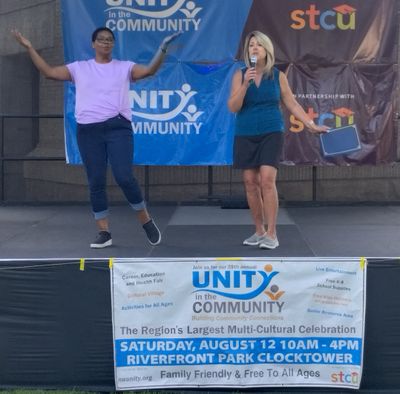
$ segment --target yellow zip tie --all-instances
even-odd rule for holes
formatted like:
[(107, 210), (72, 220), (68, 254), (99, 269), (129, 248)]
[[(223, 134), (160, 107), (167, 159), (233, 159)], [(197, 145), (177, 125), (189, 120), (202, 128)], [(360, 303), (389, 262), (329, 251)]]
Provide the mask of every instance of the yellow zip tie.
[(228, 260), (239, 261), (243, 259), (239, 257), (219, 257), (221, 258), (216, 258), (216, 261), (230, 261)]
[(365, 257), (361, 257), (360, 260), (360, 267), (363, 271), (365, 268), (365, 264), (366, 266), (367, 261)]
[(109, 261), (109, 269), (112, 269), (113, 266), (114, 258), (110, 258)]
[(86, 259), (82, 258), (80, 260), (80, 271), (84, 271), (85, 267), (85, 260)]

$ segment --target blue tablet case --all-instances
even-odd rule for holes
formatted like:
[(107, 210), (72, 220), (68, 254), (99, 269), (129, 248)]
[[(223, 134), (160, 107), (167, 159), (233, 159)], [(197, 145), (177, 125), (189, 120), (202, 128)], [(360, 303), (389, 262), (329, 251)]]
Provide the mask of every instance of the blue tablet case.
[(360, 150), (361, 146), (356, 126), (354, 125), (339, 128), (331, 129), (327, 132), (320, 135), (320, 140), (321, 144), (322, 152), (325, 157), (328, 156), (343, 155), (351, 153)]

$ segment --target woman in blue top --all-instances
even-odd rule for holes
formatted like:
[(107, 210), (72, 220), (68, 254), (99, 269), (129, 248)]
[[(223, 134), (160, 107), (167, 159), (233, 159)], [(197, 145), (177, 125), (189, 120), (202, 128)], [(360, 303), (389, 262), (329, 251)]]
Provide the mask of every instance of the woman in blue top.
[[(318, 126), (307, 115), (294, 97), (285, 74), (274, 67), (275, 60), (273, 44), (266, 35), (258, 31), (253, 31), (246, 36), (244, 47), (244, 58), (247, 69), (238, 70), (233, 77), (230, 97), (228, 101), (229, 110), (236, 113), (235, 139), (234, 144), (234, 167), (242, 169), (247, 199), (255, 226), (255, 233), (244, 241), (243, 245), (251, 245), (266, 249), (274, 249), (280, 245), (276, 233), (276, 224), (278, 209), (278, 196), (276, 186), (276, 175), (283, 144), (284, 123), (280, 105), (281, 101), (294, 116), (305, 124), (309, 131), (316, 133), (324, 132), (329, 129), (324, 126)], [(252, 68), (251, 63), (256, 64)]]

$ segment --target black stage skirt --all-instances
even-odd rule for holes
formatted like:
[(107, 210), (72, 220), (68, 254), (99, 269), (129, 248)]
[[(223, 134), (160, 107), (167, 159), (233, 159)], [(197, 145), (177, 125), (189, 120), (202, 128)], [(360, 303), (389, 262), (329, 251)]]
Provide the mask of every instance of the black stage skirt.
[(235, 136), (234, 143), (233, 167), (237, 169), (248, 169), (257, 168), (264, 164), (278, 168), (283, 146), (284, 137), (283, 132), (271, 132), (266, 134), (249, 136)]

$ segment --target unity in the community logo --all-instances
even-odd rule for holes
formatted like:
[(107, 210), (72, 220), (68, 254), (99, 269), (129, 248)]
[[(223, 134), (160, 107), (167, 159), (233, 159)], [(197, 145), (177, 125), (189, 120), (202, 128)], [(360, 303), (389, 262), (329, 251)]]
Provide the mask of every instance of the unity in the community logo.
[(159, 32), (194, 31), (198, 31), (202, 19), (198, 17), (203, 7), (198, 7), (194, 1), (182, 0), (106, 0), (106, 6), (105, 13), (107, 18), (106, 22), (106, 26), (112, 30), (123, 31), (155, 31)]

